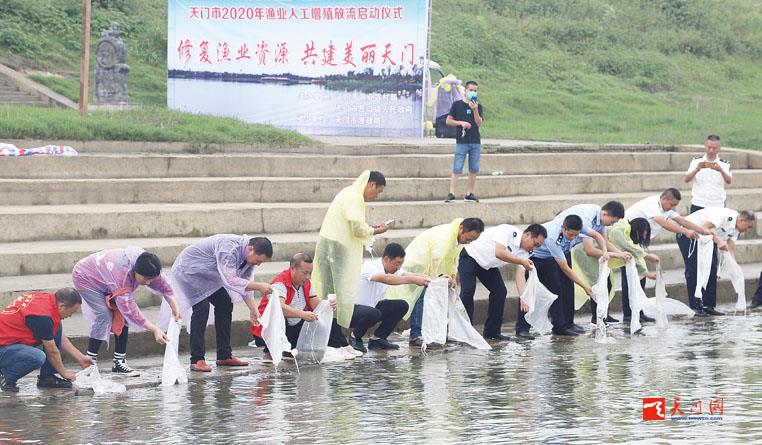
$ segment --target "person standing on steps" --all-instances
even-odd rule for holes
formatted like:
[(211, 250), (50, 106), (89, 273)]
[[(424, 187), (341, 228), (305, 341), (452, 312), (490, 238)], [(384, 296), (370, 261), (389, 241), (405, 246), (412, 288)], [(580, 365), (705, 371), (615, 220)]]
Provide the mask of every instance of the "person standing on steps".
[(725, 185), (730, 185), (732, 181), (732, 175), (729, 162), (719, 158), (720, 146), (720, 137), (716, 135), (709, 135), (704, 144), (705, 154), (692, 160), (684, 177), (686, 183), (693, 181), (692, 190), (692, 199), (690, 213), (709, 207), (724, 208), (726, 196)]
[(446, 125), (457, 127), (456, 136), (456, 148), (450, 182), (449, 192), (445, 202), (451, 202), (455, 200), (455, 191), (459, 176), (463, 171), (466, 158), (467, 156), (469, 169), (466, 192), (464, 202), (478, 202), (475, 192), (476, 177), (480, 169), (480, 158), (481, 142), (479, 129), (483, 122), (483, 106), (477, 102), (477, 94), (478, 86), (477, 82), (471, 80), (465, 83), (465, 94), (463, 99), (453, 103), (446, 120)]

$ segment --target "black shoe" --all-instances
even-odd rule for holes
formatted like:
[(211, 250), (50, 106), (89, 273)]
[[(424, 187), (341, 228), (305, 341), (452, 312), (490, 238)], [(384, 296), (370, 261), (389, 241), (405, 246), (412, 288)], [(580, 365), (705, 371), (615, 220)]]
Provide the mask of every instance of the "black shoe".
[(752, 302), (748, 307), (749, 310), (758, 309), (756, 308), (762, 307), (762, 302), (756, 301), (752, 301)]
[(37, 383), (37, 388), (72, 388), (72, 383), (68, 380), (59, 377), (55, 375), (49, 375), (45, 376), (38, 376)]
[(410, 337), (409, 341), (409, 345), (418, 347), (422, 346), (422, 338), (420, 337)]
[(723, 316), (726, 314), (725, 313), (718, 311), (715, 308), (711, 307), (705, 307), (703, 308), (706, 313), (713, 316)]
[(574, 330), (570, 327), (564, 327), (566, 328), (557, 329), (553, 328), (552, 332), (554, 335), (567, 336), (577, 336), (580, 334)]
[(0, 377), (0, 389), (4, 392), (12, 392), (16, 393), (20, 391), (16, 383), (7, 381), (4, 377)]
[(125, 359), (114, 359), (112, 363), (112, 373), (122, 374), (126, 376), (132, 377), (136, 377), (140, 375), (140, 373), (136, 371), (127, 365)]
[(642, 313), (640, 315), (640, 322), (643, 323), (655, 323), (656, 320), (653, 318), (649, 317)]
[(396, 350), (400, 348), (400, 346), (396, 344), (390, 342), (384, 338), (378, 339), (370, 339), (368, 344), (368, 348), (371, 349), (392, 350)]
[(468, 202), (477, 203), (479, 202), (479, 200), (474, 193), (470, 193), (464, 196), (464, 202)]
[(571, 323), (568, 327), (572, 330), (578, 333), (584, 333), (585, 331), (586, 330), (582, 327), (574, 323)]
[(355, 338), (354, 335), (350, 336), (350, 341), (352, 348), (358, 351), (365, 353), (367, 353), (367, 348), (365, 347), (363, 342), (361, 338), (360, 339), (356, 338)]
[(501, 341), (506, 341), (510, 340), (510, 337), (502, 334), (499, 334), (495, 335), (486, 335), (482, 336), (486, 339), (489, 339)]
[(455, 198), (454, 194), (450, 193), (449, 192), (445, 200), (443, 201), (447, 203), (452, 202), (456, 199)]
[(697, 317), (708, 317), (709, 315), (705, 310), (704, 308), (700, 308), (698, 309), (694, 309), (694, 315)]
[(518, 331), (516, 332), (516, 336), (517, 338), (528, 339), (533, 339), (534, 337), (529, 331), (523, 330), (525, 331)]
[(607, 316), (604, 320), (605, 323), (618, 323), (619, 321), (619, 320), (609, 315), (607, 315)]

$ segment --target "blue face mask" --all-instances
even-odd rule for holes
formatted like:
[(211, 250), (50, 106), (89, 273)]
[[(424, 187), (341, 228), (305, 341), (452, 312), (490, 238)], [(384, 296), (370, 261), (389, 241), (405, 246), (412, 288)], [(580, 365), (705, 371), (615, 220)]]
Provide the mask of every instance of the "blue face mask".
[(476, 101), (478, 96), (477, 97), (477, 92), (473, 91), (468, 91), (466, 92), (466, 96), (469, 100), (474, 101)]

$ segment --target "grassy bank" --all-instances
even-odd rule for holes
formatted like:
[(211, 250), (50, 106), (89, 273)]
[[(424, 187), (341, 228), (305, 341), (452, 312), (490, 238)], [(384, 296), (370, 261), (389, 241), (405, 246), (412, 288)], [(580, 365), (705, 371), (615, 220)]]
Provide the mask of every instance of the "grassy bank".
[(49, 140), (53, 143), (58, 140), (114, 140), (137, 141), (174, 141), (204, 143), (241, 143), (274, 147), (303, 145), (311, 142), (310, 139), (296, 132), (284, 130), (265, 125), (247, 124), (235, 119), (195, 115), (177, 112), (158, 107), (114, 113), (104, 112), (95, 112), (86, 119), (80, 118), (77, 113), (67, 110), (30, 107), (0, 106), (0, 136), (9, 139), (38, 139)]
[[(481, 90), (480, 98), (487, 111), (483, 135), (489, 137), (596, 142), (700, 143), (708, 133), (720, 133), (726, 146), (762, 148), (762, 136), (758, 131), (762, 118), (762, 5), (756, 0), (565, 0), (433, 0), (431, 58), (462, 79), (478, 79)], [(76, 100), (81, 0), (6, 0), (0, 4), (0, 58), (34, 72), (33, 78)], [(131, 74), (129, 87), (132, 100), (160, 108), (166, 104), (166, 2), (143, 0), (93, 0), (93, 38), (114, 19), (124, 26), (130, 53)]]

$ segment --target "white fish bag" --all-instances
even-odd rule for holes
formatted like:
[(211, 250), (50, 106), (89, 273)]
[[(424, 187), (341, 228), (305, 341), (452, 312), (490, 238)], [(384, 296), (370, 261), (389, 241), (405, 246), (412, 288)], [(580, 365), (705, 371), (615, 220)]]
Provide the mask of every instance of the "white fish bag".
[(730, 280), (734, 290), (737, 294), (737, 301), (735, 307), (735, 311), (744, 311), (746, 308), (745, 283), (743, 271), (736, 261), (728, 251), (722, 251), (720, 259), (720, 264), (718, 270), (718, 275)]
[(548, 311), (553, 302), (559, 297), (551, 292), (538, 280), (536, 269), (533, 269), (530, 273), (525, 286), (524, 292), (521, 296), (530, 308), (525, 315), (525, 320), (542, 335), (552, 332), (552, 324), (548, 315)]
[(76, 373), (76, 378), (74, 384), (79, 388), (89, 388), (93, 390), (95, 394), (116, 393), (126, 393), (126, 386), (120, 383), (101, 377), (97, 365), (92, 365)]
[(608, 315), (609, 295), (608, 287), (609, 269), (607, 261), (606, 261), (601, 258), (599, 261), (598, 280), (592, 287), (592, 297), (597, 306), (596, 317), (605, 319)]
[(426, 290), (423, 305), (422, 334), (422, 350), (426, 350), (426, 345), (432, 343), (445, 345), (447, 337), (448, 311), (448, 297), (449, 280), (445, 278), (439, 278), (431, 281)]
[(333, 312), (327, 300), (322, 300), (313, 311), (317, 315), (318, 319), (312, 322), (305, 322), (302, 327), (297, 343), (297, 350), (300, 357), (310, 357), (316, 362), (320, 362), (325, 354), (329, 339), (333, 318)]
[(182, 321), (172, 318), (169, 322), (167, 333), (169, 339), (169, 343), (165, 345), (165, 352), (162, 370), (161, 383), (162, 386), (171, 386), (176, 383), (185, 384), (189, 381), (187, 375), (185, 368), (181, 365), (178, 352), (180, 331), (182, 326)]
[(668, 328), (668, 321), (665, 307), (667, 298), (667, 294), (660, 263), (657, 262), (655, 288), (655, 297), (647, 299), (644, 314), (656, 320), (656, 326), (659, 328)]
[(632, 314), (630, 325), (630, 329), (631, 335), (641, 329), (640, 318), (640, 312), (645, 309), (647, 302), (647, 298), (644, 291), (640, 285), (640, 281), (634, 259), (630, 259), (626, 264), (626, 270), (625, 272), (627, 277), (629, 293), (629, 303)]
[(448, 339), (468, 344), (476, 349), (485, 350), (493, 349), (486, 341), (476, 330), (471, 323), (465, 308), (456, 293), (454, 289), (449, 289), (448, 320)]
[(701, 235), (695, 244), (697, 259), (697, 272), (696, 288), (693, 296), (698, 299), (702, 299), (702, 289), (706, 289), (709, 279), (711, 268), (711, 264), (714, 246), (712, 236), (708, 235)]
[(262, 338), (271, 354), (274, 366), (277, 366), (282, 360), (284, 350), (292, 353), (290, 344), (286, 335), (286, 320), (283, 314), (280, 302), (280, 296), (278, 292), (273, 292), (270, 296), (268, 302), (264, 311), (260, 318), (260, 322), (262, 326)]

